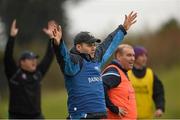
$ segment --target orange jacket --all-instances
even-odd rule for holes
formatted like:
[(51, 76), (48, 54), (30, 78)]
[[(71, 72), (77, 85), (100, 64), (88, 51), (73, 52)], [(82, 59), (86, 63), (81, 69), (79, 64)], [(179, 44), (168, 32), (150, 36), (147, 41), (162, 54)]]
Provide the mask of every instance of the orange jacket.
[(135, 96), (134, 88), (133, 88), (131, 83), (127, 77), (123, 72), (121, 69), (120, 69), (115, 65), (111, 65), (106, 68), (105, 69), (104, 71), (110, 67), (113, 67), (117, 69), (119, 74), (120, 74), (121, 78), (121, 83), (115, 88), (113, 88), (108, 91), (108, 95), (112, 103), (116, 106), (121, 108), (127, 112), (127, 114), (125, 116), (121, 117), (118, 115), (114, 113), (113, 113), (109, 110), (107, 111), (108, 115), (107, 118), (110, 119), (136, 119), (137, 117), (136, 103)]

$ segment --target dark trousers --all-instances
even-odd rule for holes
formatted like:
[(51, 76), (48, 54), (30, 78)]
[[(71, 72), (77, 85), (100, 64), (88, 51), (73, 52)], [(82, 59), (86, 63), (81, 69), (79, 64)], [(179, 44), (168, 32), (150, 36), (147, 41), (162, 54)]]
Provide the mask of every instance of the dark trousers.
[(107, 118), (107, 113), (105, 112), (99, 112), (95, 113), (87, 113), (86, 115), (84, 114), (80, 115), (82, 116), (77, 115), (77, 118), (72, 118), (69, 116), (68, 115), (67, 119), (103, 119)]
[(9, 114), (9, 119), (44, 119), (44, 116), (41, 114), (16, 114), (12, 113), (14, 114), (10, 113)]
[(87, 117), (85, 118), (80, 118), (83, 119), (105, 119), (107, 117), (106, 113), (102, 113), (101, 112), (97, 113), (87, 113)]

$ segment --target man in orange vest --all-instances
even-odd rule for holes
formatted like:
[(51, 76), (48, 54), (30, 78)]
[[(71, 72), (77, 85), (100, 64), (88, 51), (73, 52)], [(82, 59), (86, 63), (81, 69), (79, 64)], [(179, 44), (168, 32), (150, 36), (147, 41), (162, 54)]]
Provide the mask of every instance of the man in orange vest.
[(135, 58), (135, 54), (133, 49), (132, 46), (131, 46), (127, 44), (122, 44), (120, 45), (119, 45), (115, 53), (115, 60), (112, 61), (104, 70), (102, 76), (104, 87), (105, 95), (107, 110), (108, 115), (107, 116), (108, 119), (135, 119), (137, 118), (136, 105), (134, 87), (133, 89), (132, 85), (127, 76), (127, 71), (133, 68), (133, 66)]
[[(134, 66), (132, 70), (128, 71), (128, 76), (135, 90), (136, 96), (137, 108), (138, 118), (143, 119), (152, 119), (154, 115), (156, 117), (160, 117), (162, 116), (165, 109), (165, 105), (164, 90), (162, 82), (161, 82), (157, 76), (153, 71), (151, 68), (147, 67), (147, 51), (144, 47), (140, 46), (136, 46), (135, 48), (134, 46), (135, 56), (135, 61)], [(154, 110), (154, 102), (155, 104), (155, 113)]]

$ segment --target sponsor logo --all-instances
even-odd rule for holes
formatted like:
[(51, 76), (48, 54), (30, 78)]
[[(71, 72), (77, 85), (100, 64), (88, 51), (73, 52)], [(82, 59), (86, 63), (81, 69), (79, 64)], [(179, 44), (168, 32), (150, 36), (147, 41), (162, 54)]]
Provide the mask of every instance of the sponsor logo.
[(74, 107), (74, 111), (77, 111), (77, 107)]
[(25, 73), (23, 73), (22, 76), (23, 79), (27, 79), (27, 77)]
[(142, 85), (144, 86), (133, 86), (135, 90), (136, 93), (147, 94), (149, 94), (148, 86), (146, 85)]
[(102, 81), (101, 77), (89, 77), (88, 79), (89, 83), (98, 82)]

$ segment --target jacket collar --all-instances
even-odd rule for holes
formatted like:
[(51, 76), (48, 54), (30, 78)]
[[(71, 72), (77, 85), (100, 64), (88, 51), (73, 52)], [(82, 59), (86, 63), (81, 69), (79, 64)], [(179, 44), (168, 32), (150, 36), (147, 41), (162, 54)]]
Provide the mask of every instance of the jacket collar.
[(125, 74), (127, 74), (127, 70), (124, 69), (121, 64), (118, 60), (114, 59), (111, 63), (111, 64), (115, 65), (121, 69)]
[(95, 59), (92, 59), (90, 55), (86, 53), (81, 53), (78, 51), (77, 50), (75, 46), (70, 50), (70, 53), (80, 55), (80, 56), (88, 61), (93, 61)]
[(135, 67), (134, 66), (132, 70), (136, 77), (137, 76), (139, 78), (141, 78), (145, 76), (146, 72), (146, 67), (141, 68), (143, 69), (138, 69)]

